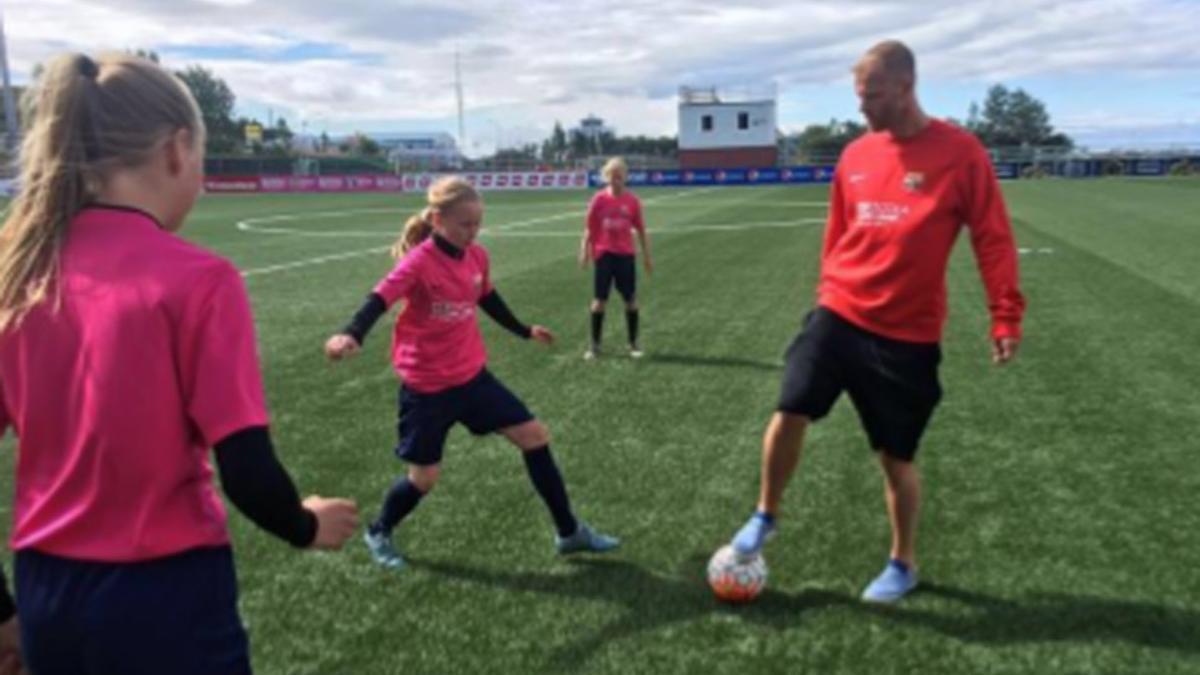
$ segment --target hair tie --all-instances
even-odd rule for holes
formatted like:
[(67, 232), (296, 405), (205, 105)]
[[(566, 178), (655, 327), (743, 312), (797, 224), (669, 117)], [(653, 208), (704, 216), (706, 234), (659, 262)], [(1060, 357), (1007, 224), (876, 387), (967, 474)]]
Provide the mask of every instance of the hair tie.
[(95, 61), (86, 55), (80, 54), (78, 61), (78, 70), (80, 75), (93, 80), (97, 78), (99, 74), (99, 68)]

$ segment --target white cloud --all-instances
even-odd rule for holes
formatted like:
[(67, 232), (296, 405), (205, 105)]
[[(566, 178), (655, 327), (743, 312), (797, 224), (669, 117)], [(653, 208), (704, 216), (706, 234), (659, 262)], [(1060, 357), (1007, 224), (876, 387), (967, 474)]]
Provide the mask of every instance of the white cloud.
[[(59, 50), (142, 47), (163, 51), (174, 66), (199, 61), (228, 81), (242, 102), (286, 108), (303, 118), (350, 126), (359, 121), (443, 119), (453, 116), (453, 51), (461, 48), (468, 108), (514, 129), (546, 130), (557, 118), (569, 123), (593, 111), (625, 133), (669, 133), (674, 129), (673, 95), (680, 84), (731, 84), (830, 85), (831, 95), (843, 96), (849, 65), (869, 44), (888, 36), (906, 40), (917, 51), (922, 81), (993, 82), (1028, 76), (1070, 77), (1095, 73), (1200, 74), (1200, 51), (1195, 48), (1195, 30), (1200, 24), (1200, 3), (1165, 0), (1006, 0), (929, 0), (921, 3), (763, 0), (751, 7), (720, 0), (630, 0), (618, 6), (596, 0), (529, 0), (517, 3), (293, 0), (285, 3), (238, 0), (41, 0), (9, 6), (5, 15), (11, 62), (19, 75)], [(329, 57), (266, 63), (246, 56), (280, 53), (307, 44), (333, 45), (361, 59)], [(201, 46), (244, 50), (232, 59), (215, 58), (210, 48), (189, 59), (177, 56)]]

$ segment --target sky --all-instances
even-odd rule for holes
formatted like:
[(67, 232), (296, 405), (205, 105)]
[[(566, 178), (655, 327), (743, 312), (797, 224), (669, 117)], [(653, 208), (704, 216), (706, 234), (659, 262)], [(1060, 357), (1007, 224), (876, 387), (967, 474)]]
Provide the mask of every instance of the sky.
[(593, 113), (622, 135), (675, 135), (679, 86), (776, 88), (779, 126), (786, 132), (833, 119), (860, 119), (848, 68), (875, 41), (903, 39), (917, 54), (919, 98), (929, 114), (964, 119), (971, 101), (981, 101), (993, 83), (1022, 88), (1045, 103), (1055, 126), (1089, 148), (1200, 146), (1200, 0), (1020, 0), (810, 1), (628, 0), (618, 3), (578, 0), (463, 1), (315, 0), (0, 0), (13, 82), (27, 84), (33, 66), (65, 50), (153, 49), (173, 69), (199, 63), (226, 81), (237, 95), (236, 113), (262, 118), (285, 116), (293, 129), (313, 134), (444, 131), (457, 135), (454, 53), (460, 53), (466, 123), (464, 150), (471, 156), (547, 137), (556, 120), (569, 128)]

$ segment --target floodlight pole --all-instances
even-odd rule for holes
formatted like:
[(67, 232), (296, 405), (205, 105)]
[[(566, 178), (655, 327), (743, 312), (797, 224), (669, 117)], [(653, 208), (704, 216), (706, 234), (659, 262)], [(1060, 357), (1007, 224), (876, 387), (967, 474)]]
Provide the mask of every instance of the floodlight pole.
[(457, 108), (458, 138), (459, 153), (461, 154), (466, 145), (464, 126), (463, 97), (463, 92), (461, 70), (460, 53), (456, 47), (455, 56), (455, 81)]

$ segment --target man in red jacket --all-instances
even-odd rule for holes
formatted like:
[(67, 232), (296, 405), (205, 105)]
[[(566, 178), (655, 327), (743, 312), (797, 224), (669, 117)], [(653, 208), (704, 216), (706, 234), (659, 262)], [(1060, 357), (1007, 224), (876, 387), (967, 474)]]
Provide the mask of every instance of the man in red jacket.
[(883, 470), (887, 510), (893, 531), (890, 558), (882, 573), (863, 590), (864, 601), (895, 602), (916, 586), (915, 538), (920, 504), (920, 478), (913, 461), (922, 434), (941, 396), (937, 370), (941, 357), (939, 343), (946, 314), (945, 268), (956, 236), (965, 222), (986, 290), (991, 317), (992, 359), (1002, 365), (1016, 356), (1025, 301), (1018, 288), (1017, 255), (1003, 198), (985, 149), (972, 134), (925, 115), (915, 96), (915, 62), (911, 51), (899, 41), (885, 41), (871, 48), (854, 67), (855, 89), (871, 131), (849, 145), (841, 157), (832, 186), (828, 222), (822, 254), (817, 308), (806, 318), (804, 328), (789, 348), (780, 401), (764, 435), (760, 498), (755, 513), (731, 542), (739, 555), (754, 556), (773, 532), (782, 494), (798, 462), (806, 427), (827, 414), (842, 391), (848, 392)]

